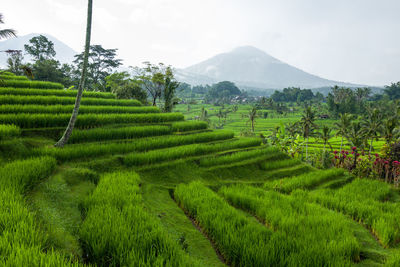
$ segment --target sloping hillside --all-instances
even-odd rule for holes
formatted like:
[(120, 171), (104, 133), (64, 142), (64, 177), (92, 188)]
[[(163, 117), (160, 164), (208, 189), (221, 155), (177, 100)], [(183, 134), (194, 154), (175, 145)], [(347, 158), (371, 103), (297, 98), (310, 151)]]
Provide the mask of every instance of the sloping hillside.
[(43, 82), (34, 83), (11, 75), (2, 75), (7, 82), (0, 85), (0, 234), (0, 266), (225, 266), (324, 266), (398, 266), (400, 259), (398, 249), (400, 226), (397, 216), (400, 211), (399, 192), (387, 184), (377, 181), (356, 179), (338, 169), (320, 171), (289, 157), (275, 148), (263, 145), (259, 138), (238, 138), (228, 131), (211, 131), (203, 121), (184, 121), (181, 113), (161, 113), (158, 108), (145, 106), (135, 100), (119, 100), (109, 93), (85, 92), (77, 126), (68, 145), (61, 150), (52, 146), (62, 133), (71, 114), (75, 91), (62, 90), (60, 85)]

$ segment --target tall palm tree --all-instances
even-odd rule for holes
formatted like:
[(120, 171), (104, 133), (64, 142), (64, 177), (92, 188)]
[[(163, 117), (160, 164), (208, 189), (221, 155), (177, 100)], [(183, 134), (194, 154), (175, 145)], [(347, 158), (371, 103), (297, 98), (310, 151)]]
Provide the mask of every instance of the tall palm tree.
[(399, 125), (398, 118), (399, 120), (398, 116), (395, 115), (388, 118), (387, 118), (383, 121), (383, 125), (381, 131), (381, 136), (385, 137), (386, 143), (389, 147), (394, 139), (396, 139), (399, 137), (398, 133), (399, 135), (398, 127)]
[[(3, 29), (1, 30), (0, 31), (0, 40), (3, 39), (11, 38), (12, 37), (16, 37), (16, 31), (12, 29)], [(4, 24), (4, 19), (3, 14), (0, 13), (0, 24)]]
[(257, 117), (257, 111), (256, 107), (253, 107), (249, 112), (249, 114), (247, 116), (251, 125), (251, 129), (254, 134), (255, 128), (255, 120)]
[(344, 114), (340, 114), (340, 117), (339, 122), (335, 122), (334, 125), (337, 131), (336, 134), (336, 136), (341, 136), (341, 140), (340, 151), (342, 150), (343, 142), (344, 138), (348, 133), (349, 128), (351, 124), (353, 117), (351, 114), (345, 113)]
[(383, 127), (382, 122), (382, 115), (380, 111), (378, 109), (374, 108), (375, 109), (369, 109), (368, 111), (368, 115), (361, 121), (362, 132), (366, 137), (367, 138), (371, 138), (369, 153), (369, 155), (371, 155), (374, 137), (375, 139), (377, 138), (379, 133), (382, 132)]
[(308, 144), (309, 138), (316, 127), (315, 122), (314, 124), (315, 118), (315, 114), (311, 107), (312, 106), (307, 106), (304, 111), (304, 112), (300, 121), (300, 124), (302, 128), (303, 138), (307, 139), (306, 140), (306, 160), (308, 160)]
[(63, 135), (59, 141), (54, 145), (57, 147), (63, 147), (68, 141), (72, 133), (79, 111), (80, 103), (82, 96), (84, 85), (86, 78), (87, 69), (91, 34), (92, 16), (92, 12), (93, 0), (88, 0), (88, 6), (87, 21), (86, 34), (85, 47), (83, 64), (81, 78), (79, 83), (77, 95), (74, 108), (68, 125)]
[(361, 123), (358, 121), (352, 121), (348, 127), (345, 136), (348, 141), (352, 146), (357, 146), (355, 147), (360, 148), (364, 146), (365, 140), (365, 136), (362, 130), (363, 129)]
[(332, 137), (331, 133), (332, 129), (325, 125), (324, 125), (321, 132), (320, 132), (318, 136), (322, 141), (324, 145), (324, 153), (326, 150), (326, 145), (328, 144), (331, 148), (332, 149), (331, 145), (330, 145), (329, 141)]

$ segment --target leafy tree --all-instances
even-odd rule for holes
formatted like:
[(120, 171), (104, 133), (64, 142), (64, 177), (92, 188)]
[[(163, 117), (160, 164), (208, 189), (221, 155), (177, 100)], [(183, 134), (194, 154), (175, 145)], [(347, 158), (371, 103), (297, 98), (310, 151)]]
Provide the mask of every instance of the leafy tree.
[[(112, 71), (122, 65), (122, 60), (116, 58), (117, 49), (106, 49), (99, 45), (91, 45), (90, 48), (87, 71), (87, 75), (85, 83), (89, 90), (107, 91), (105, 78), (112, 73)], [(83, 53), (76, 55), (74, 62), (77, 66), (77, 72), (80, 72), (82, 68), (84, 60), (84, 51)]]
[[(11, 38), (12, 37), (16, 37), (16, 31), (12, 29), (1, 29), (0, 32), (0, 40), (3, 39)], [(0, 24), (4, 24), (4, 18), (2, 13), (0, 13)]]
[(87, 26), (86, 31), (85, 49), (84, 53), (81, 78), (79, 83), (77, 95), (73, 111), (70, 120), (66, 129), (63, 135), (59, 141), (54, 145), (57, 147), (63, 147), (68, 141), (72, 133), (78, 114), (84, 86), (85, 82), (88, 63), (89, 51), (91, 35), (92, 16), (92, 12), (93, 0), (88, 0)]
[(357, 100), (354, 91), (349, 88), (346, 88), (336, 86), (332, 88), (332, 92), (328, 94), (327, 99), (328, 109), (334, 116), (338, 116), (339, 114), (348, 113), (352, 114), (357, 113), (357, 104), (356, 106)]
[(228, 103), (233, 96), (238, 96), (242, 94), (242, 93), (237, 86), (233, 83), (229, 81), (223, 81), (213, 85), (207, 93), (205, 98), (207, 102), (212, 102), (217, 103), (215, 102), (221, 101), (225, 103)]
[(379, 110), (375, 108), (376, 109), (368, 110), (368, 115), (361, 121), (362, 132), (366, 137), (367, 138), (371, 138), (369, 153), (370, 156), (372, 154), (371, 153), (373, 145), (373, 140), (378, 138), (379, 133), (382, 132), (383, 127), (382, 124), (382, 116)]
[(130, 78), (130, 74), (127, 72), (115, 72), (105, 78), (107, 90), (111, 91), (112, 93), (116, 94), (117, 98), (122, 99), (130, 99), (134, 98), (140, 101), (144, 104), (147, 104), (147, 94), (144, 90), (140, 81)]
[(308, 145), (309, 137), (312, 135), (313, 131), (316, 127), (315, 122), (314, 124), (315, 118), (315, 114), (311, 107), (312, 106), (309, 106), (305, 108), (304, 112), (300, 121), (300, 124), (302, 128), (303, 139), (304, 137), (306, 141), (306, 160), (308, 160)]
[(388, 95), (391, 100), (398, 99), (400, 99), (400, 82), (396, 82), (398, 83), (393, 83), (389, 86), (385, 86), (385, 87), (384, 91), (386, 95)]
[(9, 50), (11, 51), (6, 54), (8, 54), (7, 65), (7, 71), (9, 71), (17, 75), (23, 75), (24, 73), (22, 67), (26, 64), (23, 64), (23, 58), (22, 51), (18, 50)]
[(179, 86), (179, 82), (176, 81), (173, 74), (171, 67), (167, 67), (167, 69), (165, 75), (165, 81), (163, 93), (164, 103), (164, 109), (163, 107), (164, 112), (172, 112), (173, 107), (177, 104), (178, 101), (174, 98), (175, 96), (176, 90)]
[(334, 123), (334, 125), (337, 131), (336, 134), (336, 136), (341, 136), (341, 140), (340, 151), (342, 150), (343, 144), (343, 140), (346, 136), (348, 134), (349, 128), (351, 124), (353, 117), (351, 114), (345, 113), (344, 114), (340, 114), (340, 116), (339, 121)]
[(41, 80), (62, 83), (66, 88), (74, 84), (74, 79), (73, 81), (74, 76), (72, 70), (72, 66), (65, 64), (61, 65), (59, 61), (52, 59), (44, 59), (36, 61), (33, 65), (30, 65), (34, 74), (36, 80)]
[(56, 54), (56, 52), (54, 49), (54, 43), (51, 41), (46, 37), (42, 35), (41, 35), (34, 37), (29, 40), (29, 44), (25, 44), (24, 47), (25, 51), (35, 59), (35, 61), (53, 59)]

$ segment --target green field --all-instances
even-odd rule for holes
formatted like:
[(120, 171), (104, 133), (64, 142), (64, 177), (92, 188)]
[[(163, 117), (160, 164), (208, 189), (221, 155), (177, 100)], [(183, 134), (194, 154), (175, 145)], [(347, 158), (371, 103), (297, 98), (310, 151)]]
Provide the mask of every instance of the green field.
[[(400, 266), (400, 194), (399, 189), (380, 181), (357, 178), (340, 169), (319, 170), (285, 154), (275, 147), (263, 144), (259, 137), (242, 137), (239, 132), (249, 128), (243, 116), (251, 106), (240, 106), (238, 112), (229, 114), (223, 130), (216, 130), (204, 123), (192, 119), (200, 114), (201, 105), (191, 105), (191, 110), (187, 113), (187, 105), (178, 105), (174, 113), (165, 114), (156, 108), (143, 106), (137, 101), (123, 101), (114, 99), (108, 94), (97, 93), (83, 97), (82, 111), (70, 142), (63, 148), (53, 147), (68, 122), (68, 110), (72, 111), (71, 94), (57, 88), (39, 89), (40, 83), (27, 88), (10, 89), (3, 95), (0, 118), (0, 266), (352, 266)], [(298, 120), (300, 115), (296, 113), (283, 118), (271, 112), (270, 118), (257, 118), (256, 132), (267, 134), (277, 125)], [(211, 126), (218, 122), (215, 107), (205, 106), (209, 110)], [(319, 120), (318, 125), (332, 125), (333, 120)], [(322, 147), (311, 139), (311, 149)], [(340, 145), (340, 139), (332, 139), (335, 148)], [(7, 83), (22, 86), (24, 81), (20, 78), (19, 83)]]

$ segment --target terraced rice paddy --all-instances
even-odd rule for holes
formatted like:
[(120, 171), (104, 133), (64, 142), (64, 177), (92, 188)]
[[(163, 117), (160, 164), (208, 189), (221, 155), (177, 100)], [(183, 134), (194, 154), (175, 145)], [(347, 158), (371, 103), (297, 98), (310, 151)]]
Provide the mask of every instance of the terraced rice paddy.
[[(205, 122), (183, 120), (183, 115), (178, 113), (162, 113), (156, 107), (147, 107), (134, 100), (121, 101), (113, 98), (110, 94), (86, 93), (78, 123), (69, 143), (61, 150), (52, 146), (60, 136), (72, 110), (73, 93), (67, 90), (38, 88), (5, 88), (0, 88), (0, 155), (2, 160), (0, 167), (0, 266), (9, 266), (400, 266), (400, 225), (398, 217), (400, 213), (400, 192), (386, 183), (349, 176), (342, 170), (319, 170), (292, 158), (272, 146), (263, 145), (260, 138), (240, 138), (231, 130), (212, 131)], [(55, 133), (46, 136), (46, 131)]]

